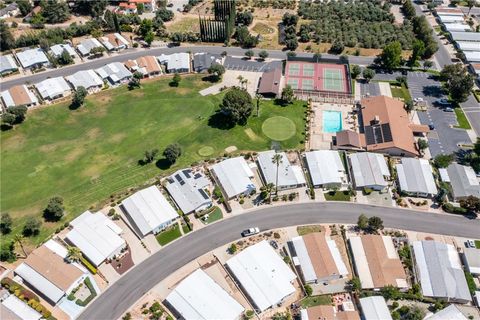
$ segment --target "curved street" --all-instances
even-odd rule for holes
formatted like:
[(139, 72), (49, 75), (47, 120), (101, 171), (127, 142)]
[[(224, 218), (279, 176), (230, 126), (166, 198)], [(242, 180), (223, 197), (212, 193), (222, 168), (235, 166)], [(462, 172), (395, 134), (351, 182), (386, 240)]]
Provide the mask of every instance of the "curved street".
[(363, 213), (369, 216), (377, 216), (383, 219), (385, 227), (439, 234), (476, 238), (480, 238), (480, 220), (469, 220), (461, 216), (443, 215), (403, 209), (348, 203), (316, 203), (292, 204), (287, 205), (263, 208), (223, 220), (189, 234), (181, 238), (162, 249), (135, 267), (113, 284), (103, 293), (80, 315), (79, 319), (117, 319), (131, 306), (146, 293), (161, 281), (189, 262), (216, 248), (240, 238), (240, 232), (248, 227), (257, 226), (263, 231), (271, 229), (305, 224), (324, 223), (346, 223), (355, 224), (359, 215)]

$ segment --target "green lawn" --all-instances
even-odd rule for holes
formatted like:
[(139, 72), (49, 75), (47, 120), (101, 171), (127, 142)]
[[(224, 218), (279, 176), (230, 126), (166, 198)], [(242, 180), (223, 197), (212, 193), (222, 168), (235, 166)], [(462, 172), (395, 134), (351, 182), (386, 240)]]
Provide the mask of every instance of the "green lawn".
[[(271, 148), (272, 142), (262, 131), (262, 123), (270, 117), (279, 116), (292, 120), (295, 125), (294, 135), (278, 144), (284, 149), (302, 148), (304, 125), (304, 103), (299, 101), (287, 107), (276, 106), (270, 101), (262, 101), (259, 117), (252, 115), (246, 126), (238, 126), (232, 129), (220, 129), (211, 118), (220, 103), (222, 95), (201, 97), (197, 92), (211, 84), (202, 81), (200, 76), (183, 77), (178, 88), (168, 87), (169, 79), (162, 79), (142, 84), (142, 88), (130, 92), (126, 86), (102, 92), (88, 97), (85, 106), (75, 111), (69, 110), (67, 104), (57, 104), (29, 112), (26, 121), (11, 131), (1, 132), (1, 186), (0, 205), (2, 212), (9, 212), (15, 221), (11, 235), (21, 232), (25, 218), (32, 215), (39, 216), (51, 196), (58, 195), (64, 198), (67, 212), (60, 224), (43, 224), (40, 234), (31, 240), (32, 243), (39, 243), (66, 221), (70, 220), (89, 208), (93, 210), (106, 203), (111, 195), (124, 195), (128, 188), (141, 184), (158, 175), (163, 175), (201, 160), (223, 155), (226, 147), (235, 145), (239, 152), (246, 150), (259, 151)], [(162, 152), (167, 145), (174, 142), (180, 143), (184, 152), (174, 167), (166, 168), (161, 160), (158, 166), (154, 163), (142, 166), (138, 164), (145, 151), (157, 148)]]
[(208, 219), (205, 221), (202, 219), (201, 218), (202, 223), (207, 224), (209, 224), (215, 221), (219, 220), (223, 218), (223, 216), (222, 212), (220, 208), (216, 207), (209, 215)]
[(156, 238), (159, 243), (163, 246), (182, 236), (182, 235), (179, 224), (177, 222), (174, 226), (156, 235)]
[(467, 130), (471, 129), (470, 123), (468, 121), (463, 111), (460, 107), (458, 107), (454, 109), (458, 123), (458, 124), (459, 125), (454, 127), (465, 129)]
[(477, 249), (480, 249), (480, 240), (475, 240), (474, 243), (475, 241), (475, 245)]
[(330, 192), (327, 192), (324, 194), (327, 201), (350, 201), (351, 196), (349, 192), (350, 191), (336, 191), (334, 194), (331, 190)]
[(331, 305), (332, 301), (332, 297), (329, 295), (320, 295), (319, 296), (315, 296), (305, 297), (302, 301), (301, 299), (300, 304), (303, 308), (307, 308), (320, 305)]
[(408, 89), (403, 85), (401, 86), (390, 84), (392, 95), (394, 97), (403, 99), (403, 101), (408, 102), (406, 101), (411, 101), (412, 99)]
[(191, 231), (187, 225), (185, 224), (183, 224), (182, 227), (183, 234), (187, 234)]

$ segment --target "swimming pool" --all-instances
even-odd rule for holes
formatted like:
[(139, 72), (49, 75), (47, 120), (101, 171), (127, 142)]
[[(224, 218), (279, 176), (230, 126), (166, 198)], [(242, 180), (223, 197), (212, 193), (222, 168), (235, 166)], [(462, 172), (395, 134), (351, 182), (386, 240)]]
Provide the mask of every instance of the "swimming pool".
[(323, 132), (326, 133), (335, 133), (342, 130), (342, 116), (340, 111), (323, 110)]

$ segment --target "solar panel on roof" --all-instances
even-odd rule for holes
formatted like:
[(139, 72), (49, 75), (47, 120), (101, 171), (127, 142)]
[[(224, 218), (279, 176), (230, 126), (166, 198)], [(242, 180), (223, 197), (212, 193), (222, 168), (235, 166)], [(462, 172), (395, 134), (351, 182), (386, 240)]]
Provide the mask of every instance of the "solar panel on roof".
[(385, 142), (389, 142), (393, 141), (393, 139), (390, 126), (387, 122), (387, 124), (382, 124), (383, 141)]
[(365, 129), (365, 133), (366, 141), (367, 145), (375, 144), (375, 140), (372, 127), (370, 126), (366, 126)]
[(194, 175), (194, 179), (198, 179), (202, 177), (203, 176), (199, 173), (197, 173)]
[(383, 143), (383, 137), (382, 133), (381, 128), (380, 126), (373, 126), (373, 131), (376, 143)]
[(182, 171), (184, 175), (188, 178), (192, 177), (190, 175), (190, 170), (187, 169)]
[(208, 200), (209, 198), (208, 196), (203, 189), (199, 189), (199, 193), (202, 195), (205, 200)]
[(183, 181), (184, 182), (182, 178), (178, 173), (177, 175), (176, 173), (175, 178), (181, 185)]

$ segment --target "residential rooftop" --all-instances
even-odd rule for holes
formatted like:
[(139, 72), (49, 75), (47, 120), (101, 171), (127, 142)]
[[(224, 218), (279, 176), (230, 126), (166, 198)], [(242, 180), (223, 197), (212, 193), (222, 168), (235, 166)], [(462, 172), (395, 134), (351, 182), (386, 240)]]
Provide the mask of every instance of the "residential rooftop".
[(180, 209), (186, 214), (195, 211), (199, 211), (205, 209), (212, 204), (212, 200), (206, 190), (211, 184), (207, 177), (202, 172), (193, 172), (190, 168), (179, 170), (172, 175), (167, 180), (166, 188)]
[[(285, 152), (277, 152), (273, 150), (258, 153), (257, 160), (261, 172), (266, 184), (272, 183), (278, 186), (279, 189), (284, 189), (304, 186), (306, 183), (301, 167), (297, 165), (291, 165)], [(278, 176), (277, 173), (277, 164), (273, 162), (273, 158), (276, 154), (280, 155), (281, 159), (278, 165)]]
[(390, 236), (370, 235), (349, 237), (350, 246), (353, 256), (355, 267), (359, 276), (363, 289), (379, 289), (389, 285), (400, 288), (408, 288), (407, 277), (404, 269)]

